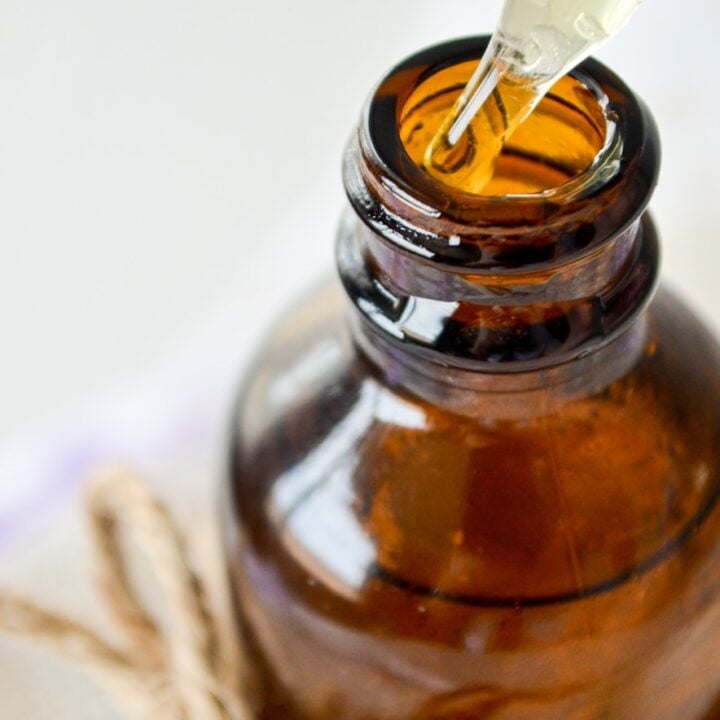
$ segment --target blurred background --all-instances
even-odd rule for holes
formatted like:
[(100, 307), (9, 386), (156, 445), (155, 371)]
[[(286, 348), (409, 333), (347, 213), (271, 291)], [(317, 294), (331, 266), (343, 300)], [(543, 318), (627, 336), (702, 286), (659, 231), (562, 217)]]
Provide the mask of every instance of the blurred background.
[[(0, 9), (0, 323), (2, 330), (2, 371), (0, 375), (0, 445), (59, 422), (109, 390), (171, 365), (179, 355), (228, 333), (212, 351), (238, 355), (252, 338), (242, 328), (264, 322), (312, 279), (331, 270), (333, 234), (344, 201), (339, 171), (341, 154), (368, 92), (383, 73), (407, 54), (439, 40), (491, 30), (499, 12), (501, 0), (367, 0), (363, 2), (275, 0), (127, 0), (121, 3), (92, 0), (1, 0)], [(649, 103), (661, 125), (665, 169), (653, 204), (665, 244), (664, 274), (711, 317), (720, 293), (716, 279), (720, 258), (713, 215), (720, 192), (716, 37), (720, 8), (713, 0), (648, 0), (628, 27), (599, 54)]]
[[(332, 270), (334, 230), (344, 202), (340, 173), (341, 154), (368, 92), (390, 66), (421, 47), (454, 37), (491, 31), (502, 0), (265, 0), (126, 0), (117, 3), (94, 0), (0, 0), (0, 468), (0, 579), (76, 613), (90, 605), (81, 591), (83, 570), (63, 561), (84, 547), (73, 515), (63, 515), (85, 470), (109, 456), (127, 458), (165, 485), (166, 495), (183, 488), (187, 515), (195, 497), (208, 504), (208, 479), (219, 474), (226, 418), (236, 382), (264, 327), (305, 287)], [(652, 107), (663, 137), (664, 169), (653, 206), (664, 240), (664, 275), (718, 328), (720, 249), (714, 219), (720, 196), (716, 31), (720, 24), (720, 6), (713, 0), (648, 0), (625, 31), (598, 54)], [(42, 685), (36, 657), (0, 639), (0, 716), (11, 718), (100, 718), (99, 706), (34, 691)], [(58, 665), (49, 664), (42, 677), (57, 677)], [(90, 691), (80, 683), (77, 698)]]

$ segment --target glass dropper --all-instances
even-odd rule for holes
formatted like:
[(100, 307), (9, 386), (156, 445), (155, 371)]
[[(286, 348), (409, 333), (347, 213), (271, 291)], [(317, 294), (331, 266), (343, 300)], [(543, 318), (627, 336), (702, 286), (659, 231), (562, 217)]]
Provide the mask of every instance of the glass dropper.
[(497, 158), (512, 133), (532, 112), (543, 97), (558, 80), (601, 45), (620, 31), (642, 0), (506, 0), (499, 24), (487, 50), (472, 77), (426, 151), (424, 165), (428, 172), (441, 182), (465, 191), (480, 194), (491, 178)]

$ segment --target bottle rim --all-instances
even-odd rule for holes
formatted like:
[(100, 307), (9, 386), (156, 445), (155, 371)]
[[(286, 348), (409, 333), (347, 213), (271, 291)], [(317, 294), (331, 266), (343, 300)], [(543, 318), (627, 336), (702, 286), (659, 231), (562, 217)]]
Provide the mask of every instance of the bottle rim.
[(344, 177), (347, 194), (357, 214), (383, 241), (419, 259), (459, 271), (465, 268), (474, 273), (526, 271), (555, 266), (593, 252), (632, 225), (645, 209), (658, 179), (660, 154), (657, 128), (647, 108), (616, 75), (596, 60), (586, 60), (570, 74), (595, 96), (607, 121), (606, 141), (592, 165), (568, 182), (545, 191), (500, 197), (462, 193), (435, 180), (408, 156), (400, 136), (399, 121), (408, 96), (423, 82), (446, 67), (479, 59), (490, 41), (487, 36), (456, 40), (423, 50), (398, 65), (380, 82), (365, 106), (358, 133), (349, 145), (344, 164)]

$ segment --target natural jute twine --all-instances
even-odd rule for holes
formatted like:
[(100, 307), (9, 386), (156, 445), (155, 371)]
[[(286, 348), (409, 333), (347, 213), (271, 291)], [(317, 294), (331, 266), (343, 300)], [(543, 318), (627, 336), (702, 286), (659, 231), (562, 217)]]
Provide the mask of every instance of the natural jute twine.
[[(181, 535), (166, 509), (157, 501), (137, 475), (125, 469), (111, 468), (96, 474), (88, 484), (87, 509), (97, 562), (97, 588), (123, 639), (116, 647), (82, 624), (44, 609), (11, 593), (0, 591), (0, 630), (33, 640), (87, 670), (120, 701), (141, 717), (156, 720), (251, 720), (252, 716), (237, 687), (242, 671), (236, 646), (231, 641), (225, 649), (219, 639), (238, 636), (220, 627), (218, 616), (209, 612), (205, 587), (189, 566)], [(155, 577), (165, 603), (163, 628), (158, 625), (143, 606), (129, 577), (127, 556), (120, 543), (122, 529), (142, 551)]]

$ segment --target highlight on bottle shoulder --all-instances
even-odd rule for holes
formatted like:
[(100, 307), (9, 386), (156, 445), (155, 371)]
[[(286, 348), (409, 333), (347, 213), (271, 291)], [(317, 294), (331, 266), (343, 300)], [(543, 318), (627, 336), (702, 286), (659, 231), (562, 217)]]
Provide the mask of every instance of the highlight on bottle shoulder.
[(485, 194), (494, 174), (497, 161), (506, 142), (533, 112), (542, 99), (559, 79), (622, 28), (640, 4), (640, 0), (506, 0), (500, 23), (483, 58), (465, 86), (453, 88), (457, 98), (447, 114), (429, 113), (421, 133), (428, 140), (421, 158), (410, 151), (407, 132), (402, 139), (410, 155), (438, 181), (466, 193)]

